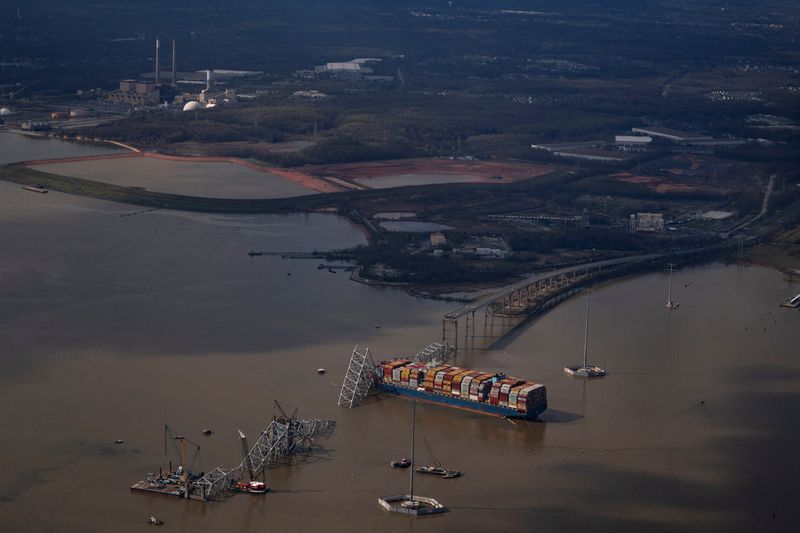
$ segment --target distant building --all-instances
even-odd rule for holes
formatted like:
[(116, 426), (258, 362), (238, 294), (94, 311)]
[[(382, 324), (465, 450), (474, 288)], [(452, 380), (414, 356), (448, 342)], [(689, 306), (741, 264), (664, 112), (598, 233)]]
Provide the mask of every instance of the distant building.
[(326, 93), (321, 92), (317, 90), (301, 90), (293, 92), (293, 96), (297, 97), (306, 98), (317, 99), (324, 98), (328, 96)]
[(646, 149), (653, 141), (652, 137), (643, 135), (617, 135), (615, 138), (615, 146), (624, 150), (637, 151)]
[(344, 62), (329, 62), (324, 65), (316, 66), (314, 70), (316, 74), (328, 74), (342, 78), (360, 78), (366, 74), (370, 74), (374, 71), (366, 65), (381, 61), (381, 59), (375, 58), (357, 58), (350, 61)]
[(595, 139), (596, 140), (566, 142), (546, 144), (532, 144), (531, 148), (553, 153), (582, 149), (601, 149), (609, 144), (608, 141)]
[(482, 257), (505, 257), (506, 251), (498, 248), (480, 247), (475, 247), (475, 254)]
[(640, 128), (632, 128), (632, 132), (656, 138), (659, 138), (682, 144), (690, 144), (698, 142), (707, 142), (714, 139), (710, 136), (668, 128), (660, 127), (642, 127)]
[(145, 105), (158, 105), (160, 102), (160, 91), (155, 82), (130, 80), (122, 80), (119, 85), (119, 89), (108, 94), (107, 99), (113, 102), (144, 106)]
[(632, 154), (627, 154), (618, 151), (604, 150), (574, 149), (576, 150), (552, 151), (553, 155), (566, 158), (613, 163), (620, 163), (634, 157)]
[(437, 247), (446, 245), (446, 239), (445, 235), (441, 232), (436, 231), (430, 235), (430, 242), (432, 247)]
[(26, 121), (21, 124), (21, 129), (27, 131), (48, 131), (52, 130), (52, 123), (49, 121)]
[(631, 214), (629, 221), (629, 230), (632, 232), (663, 232), (665, 227), (663, 214), (657, 213), (638, 213), (636, 214)]

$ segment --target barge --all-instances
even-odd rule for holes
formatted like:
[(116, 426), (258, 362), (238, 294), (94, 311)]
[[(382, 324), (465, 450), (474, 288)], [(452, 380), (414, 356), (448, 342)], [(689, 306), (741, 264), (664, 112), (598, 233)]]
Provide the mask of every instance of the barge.
[(512, 377), (496, 372), (486, 372), (454, 366), (430, 366), (404, 359), (381, 362), (376, 379), (379, 386), (386, 391), (428, 402), (441, 404), (457, 408), (500, 417), (519, 419), (534, 419), (548, 408), (545, 385)]

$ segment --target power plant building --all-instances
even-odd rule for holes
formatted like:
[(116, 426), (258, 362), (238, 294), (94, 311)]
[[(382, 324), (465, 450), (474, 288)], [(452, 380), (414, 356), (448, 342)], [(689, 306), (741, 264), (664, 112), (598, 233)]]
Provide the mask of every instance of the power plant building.
[(160, 90), (154, 82), (146, 81), (138, 81), (129, 79), (120, 81), (119, 90), (108, 93), (107, 98), (112, 102), (143, 106), (150, 105), (158, 105), (160, 102)]

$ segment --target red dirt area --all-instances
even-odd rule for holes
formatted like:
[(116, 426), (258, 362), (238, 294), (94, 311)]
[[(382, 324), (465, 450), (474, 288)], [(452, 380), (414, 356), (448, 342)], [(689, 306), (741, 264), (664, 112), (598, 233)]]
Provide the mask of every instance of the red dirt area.
[(480, 182), (495, 183), (508, 183), (542, 175), (552, 171), (552, 167), (513, 161), (486, 161), (451, 159), (408, 159), (345, 164), (323, 165), (303, 167), (303, 172), (317, 176), (332, 176), (351, 180), (410, 174), (431, 174), (462, 175), (478, 178)]
[(680, 193), (697, 192), (707, 192), (723, 194), (729, 192), (729, 189), (718, 187), (701, 186), (684, 183), (679, 183), (669, 182), (657, 177), (651, 176), (636, 175), (628, 173), (619, 173), (609, 176), (614, 180), (628, 183), (644, 185), (660, 194), (671, 193), (676, 192)]

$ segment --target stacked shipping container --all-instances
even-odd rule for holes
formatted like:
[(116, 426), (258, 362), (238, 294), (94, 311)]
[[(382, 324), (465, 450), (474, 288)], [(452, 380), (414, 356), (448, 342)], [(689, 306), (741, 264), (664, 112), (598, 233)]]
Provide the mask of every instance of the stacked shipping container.
[(489, 373), (447, 365), (430, 367), (403, 359), (399, 359), (381, 363), (383, 385), (390, 390), (415, 396), (432, 401), (504, 416), (533, 418), (547, 408), (546, 390), (543, 385), (529, 382), (497, 373)]

